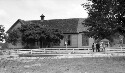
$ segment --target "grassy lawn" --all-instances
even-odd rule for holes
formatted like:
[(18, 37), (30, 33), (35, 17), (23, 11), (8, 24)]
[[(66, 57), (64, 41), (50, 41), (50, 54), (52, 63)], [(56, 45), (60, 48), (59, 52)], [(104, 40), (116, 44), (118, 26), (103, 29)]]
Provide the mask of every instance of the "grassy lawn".
[(100, 57), (96, 58), (98, 57), (95, 57), (91, 58), (71, 58), (55, 59), (22, 59), (12, 60), (8, 60), (4, 59), (0, 60), (0, 73), (125, 73), (125, 57)]

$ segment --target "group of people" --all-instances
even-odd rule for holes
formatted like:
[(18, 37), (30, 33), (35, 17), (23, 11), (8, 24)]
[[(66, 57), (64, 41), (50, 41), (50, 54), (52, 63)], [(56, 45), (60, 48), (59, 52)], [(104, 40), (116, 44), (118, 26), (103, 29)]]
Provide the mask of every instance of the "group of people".
[(96, 49), (96, 52), (100, 52), (100, 44), (98, 43), (93, 43), (92, 46), (93, 53)]

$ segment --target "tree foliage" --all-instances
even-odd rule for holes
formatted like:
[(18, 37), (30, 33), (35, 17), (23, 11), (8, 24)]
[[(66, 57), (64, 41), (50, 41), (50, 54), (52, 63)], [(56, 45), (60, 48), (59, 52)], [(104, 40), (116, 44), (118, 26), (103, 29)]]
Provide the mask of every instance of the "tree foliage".
[(125, 11), (125, 0), (88, 0), (88, 1), (89, 2), (82, 4), (84, 8), (88, 11), (88, 17), (85, 21), (85, 24), (84, 25), (88, 27), (88, 32), (90, 33), (86, 34), (90, 37), (92, 37), (96, 39), (102, 39), (107, 38), (105, 39), (113, 40), (112, 37), (112, 35), (113, 37), (115, 33), (119, 33), (121, 35), (125, 35), (125, 15), (124, 17)]
[(2, 25), (0, 25), (0, 41), (3, 42), (5, 38), (6, 35), (4, 31), (6, 30), (3, 28), (6, 28)]
[[(15, 43), (17, 43), (20, 36), (22, 38), (19, 40), (21, 40), (23, 45), (27, 48), (31, 48), (31, 46), (35, 46), (36, 48), (36, 46), (41, 47), (48, 47), (52, 46), (52, 43), (55, 43), (60, 42), (61, 39), (63, 39), (63, 36), (61, 31), (57, 29), (45, 28), (40, 25), (33, 23), (35, 24), (31, 24), (23, 25), (19, 28), (18, 29), (13, 31), (9, 33), (9, 41), (15, 45)], [(37, 43), (35, 42), (39, 43), (38, 42), (40, 43), (36, 45), (33, 45)], [(40, 44), (41, 43), (43, 44)]]
[(16, 44), (20, 41), (21, 35), (20, 31), (17, 29), (14, 30), (10, 32), (9, 33), (9, 34), (6, 39), (7, 44), (8, 43), (11, 43), (13, 45), (18, 45)]

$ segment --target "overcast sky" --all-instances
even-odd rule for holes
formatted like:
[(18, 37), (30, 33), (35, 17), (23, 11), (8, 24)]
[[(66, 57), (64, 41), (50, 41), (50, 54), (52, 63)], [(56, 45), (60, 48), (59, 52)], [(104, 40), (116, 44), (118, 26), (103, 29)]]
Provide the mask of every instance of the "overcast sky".
[(52, 19), (59, 19), (76, 18), (86, 18), (88, 16), (86, 12), (81, 5), (83, 3), (87, 1), (85, 0), (0, 0), (0, 24), (4, 25), (5, 26), (5, 30), (7, 30), (13, 25), (15, 21), (19, 19), (26, 20), (40, 20), (40, 15), (43, 14), (45, 15), (45, 20)]

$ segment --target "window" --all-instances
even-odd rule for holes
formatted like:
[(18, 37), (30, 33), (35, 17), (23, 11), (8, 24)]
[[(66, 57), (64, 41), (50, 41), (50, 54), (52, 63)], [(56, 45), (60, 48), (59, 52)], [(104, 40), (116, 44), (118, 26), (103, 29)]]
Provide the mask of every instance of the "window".
[(89, 46), (89, 40), (88, 36), (87, 36), (84, 34), (82, 34), (82, 46)]
[(123, 44), (125, 44), (125, 37), (123, 37)]
[(71, 45), (71, 35), (68, 35), (67, 44), (67, 45)]
[(66, 35), (64, 39), (64, 45), (66, 45), (65, 42), (67, 42), (67, 46), (70, 46), (71, 44), (71, 35)]

